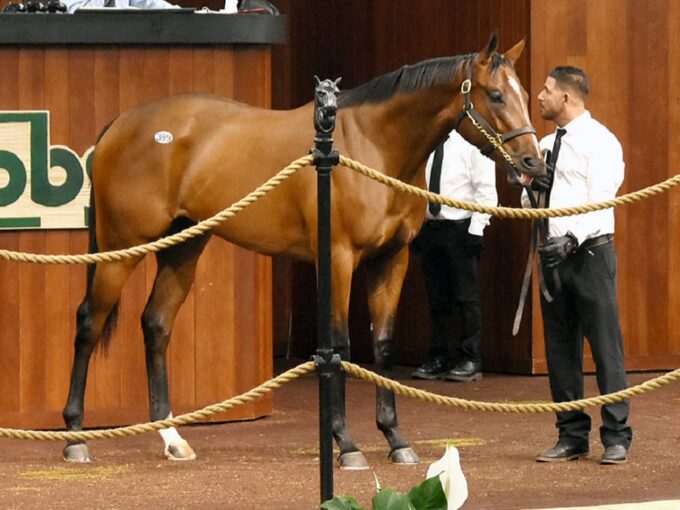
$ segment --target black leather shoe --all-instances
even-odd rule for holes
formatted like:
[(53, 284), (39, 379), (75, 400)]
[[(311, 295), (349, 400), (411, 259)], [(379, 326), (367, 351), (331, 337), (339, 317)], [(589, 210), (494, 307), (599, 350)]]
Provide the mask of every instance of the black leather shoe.
[(445, 374), (445, 379), (450, 381), (467, 382), (478, 380), (482, 378), (481, 367), (480, 363), (468, 360), (460, 363), (448, 372)]
[(559, 462), (573, 460), (587, 456), (589, 453), (588, 445), (584, 446), (571, 445), (566, 443), (558, 442), (556, 446), (545, 451), (538, 455), (535, 459), (539, 462)]
[(441, 357), (433, 357), (425, 362), (424, 364), (417, 368), (412, 373), (412, 377), (416, 379), (432, 380), (441, 378), (445, 375), (448, 368), (448, 365), (445, 359)]
[(605, 448), (605, 450), (600, 460), (600, 464), (621, 464), (627, 462), (627, 456), (628, 450), (625, 446), (621, 445), (613, 445)]

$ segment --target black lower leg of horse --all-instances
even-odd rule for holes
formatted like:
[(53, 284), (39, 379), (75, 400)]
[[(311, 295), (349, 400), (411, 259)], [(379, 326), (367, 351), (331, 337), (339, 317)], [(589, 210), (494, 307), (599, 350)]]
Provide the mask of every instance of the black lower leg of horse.
[[(388, 377), (392, 377), (395, 356), (394, 341), (394, 331), (396, 311), (406, 270), (408, 265), (408, 248), (403, 248), (390, 256), (372, 261), (369, 265), (368, 300), (372, 323), (372, 336), (375, 360), (380, 374)], [(417, 456), (399, 434), (395, 397), (394, 393), (390, 390), (378, 388), (376, 396), (376, 417), (377, 427), (382, 431), (390, 446), (389, 459), (396, 463), (405, 464), (416, 464), (420, 461)]]
[(143, 315), (142, 323), (145, 345), (145, 357), (146, 363), (150, 416), (152, 421), (166, 419), (170, 414), (166, 353), (169, 334), (157, 317), (149, 313), (148, 306)]
[[(376, 401), (376, 421), (378, 429), (383, 433), (389, 443), (391, 452), (408, 447), (408, 443), (401, 437), (398, 431), (398, 422), (397, 418), (395, 396), (393, 391), (382, 388), (377, 388)], [(391, 338), (381, 339), (374, 342), (374, 354), (379, 374), (391, 378), (393, 374), (394, 356), (394, 340)]]
[[(332, 389), (333, 421), (333, 434), (340, 450), (340, 454), (350, 453), (360, 451), (352, 441), (350, 436), (346, 418), (345, 395), (346, 380), (345, 373), (341, 371), (333, 380)], [(349, 345), (349, 336), (346, 328), (341, 331), (334, 331), (333, 336), (335, 353), (339, 354), (343, 361), (349, 361), (350, 352)]]
[[(90, 358), (103, 333), (103, 340), (106, 341), (114, 326), (118, 303), (122, 286), (141, 258), (132, 258), (122, 262), (97, 265), (88, 281), (88, 287), (85, 298), (77, 313), (77, 327), (74, 359), (72, 369), (69, 395), (63, 414), (67, 428), (71, 431), (81, 430), (84, 416), (84, 396)], [(81, 442), (69, 442), (64, 450), (64, 459), (70, 462), (89, 462), (91, 458), (86, 445)]]
[[(197, 261), (210, 236), (200, 236), (169, 248), (157, 254), (158, 268), (154, 286), (142, 316), (142, 326), (145, 344), (145, 352), (150, 412), (151, 419), (155, 421), (167, 418), (171, 412), (169, 400), (166, 352), (175, 318), (193, 283)], [(188, 221), (178, 219), (168, 233), (187, 227)]]
[(82, 431), (85, 386), (88, 372), (89, 361), (97, 341), (93, 336), (89, 301), (87, 297), (77, 310), (77, 331), (75, 343), (75, 353), (73, 362), (68, 400), (63, 411), (63, 415), (67, 430), (72, 431)]

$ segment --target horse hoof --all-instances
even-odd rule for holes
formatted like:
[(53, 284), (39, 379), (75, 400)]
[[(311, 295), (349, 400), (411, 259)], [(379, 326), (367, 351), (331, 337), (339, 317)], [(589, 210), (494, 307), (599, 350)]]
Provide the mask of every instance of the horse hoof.
[(63, 453), (63, 460), (67, 462), (74, 463), (88, 463), (92, 462), (92, 458), (89, 453), (89, 450), (87, 445), (83, 443), (79, 443), (75, 444), (69, 444), (64, 448)]
[(197, 458), (196, 454), (187, 441), (182, 439), (182, 440), (172, 444), (167, 447), (164, 452), (166, 459), (174, 461), (189, 461), (194, 460)]
[(367, 470), (369, 466), (367, 461), (363, 454), (359, 451), (358, 451), (341, 454), (338, 459), (338, 463), (341, 470)]
[(420, 460), (416, 453), (410, 447), (406, 447), (397, 449), (391, 452), (388, 457), (391, 462), (396, 464), (413, 465), (419, 464)]

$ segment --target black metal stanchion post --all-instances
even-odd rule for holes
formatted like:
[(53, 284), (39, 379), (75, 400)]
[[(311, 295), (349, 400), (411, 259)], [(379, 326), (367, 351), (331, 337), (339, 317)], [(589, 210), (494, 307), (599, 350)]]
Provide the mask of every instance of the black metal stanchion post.
[(331, 336), (331, 168), (338, 163), (339, 157), (338, 152), (332, 148), (333, 142), (332, 134), (335, 126), (335, 116), (337, 108), (338, 81), (325, 80), (322, 82), (316, 77), (314, 121), (316, 130), (315, 147), (312, 152), (317, 171), (318, 232), (317, 245), (317, 283), (318, 343), (315, 359), (319, 381), (320, 463), (321, 502), (333, 498), (333, 447), (332, 424), (332, 387), (340, 366), (340, 357), (333, 353)]

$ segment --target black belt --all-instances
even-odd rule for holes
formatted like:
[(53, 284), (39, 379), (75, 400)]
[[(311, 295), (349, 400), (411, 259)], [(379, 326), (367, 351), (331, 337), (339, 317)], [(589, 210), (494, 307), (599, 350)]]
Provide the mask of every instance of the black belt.
[(443, 219), (439, 220), (431, 219), (427, 219), (426, 224), (429, 227), (435, 229), (439, 228), (443, 228), (461, 225), (465, 225), (470, 223), (471, 218), (466, 218), (464, 219), (457, 220)]
[(614, 239), (614, 234), (605, 234), (592, 238), (586, 239), (579, 247), (579, 249), (587, 250), (599, 246), (611, 243)]

